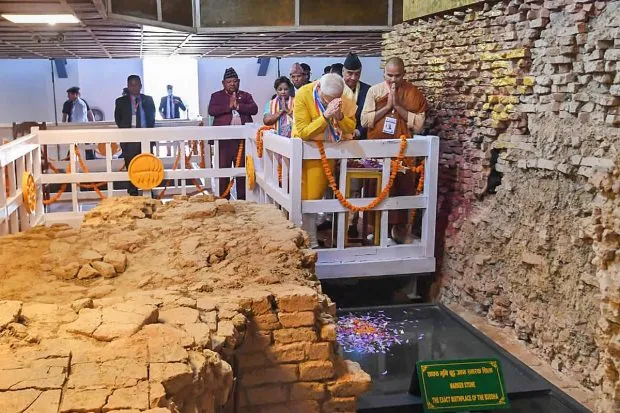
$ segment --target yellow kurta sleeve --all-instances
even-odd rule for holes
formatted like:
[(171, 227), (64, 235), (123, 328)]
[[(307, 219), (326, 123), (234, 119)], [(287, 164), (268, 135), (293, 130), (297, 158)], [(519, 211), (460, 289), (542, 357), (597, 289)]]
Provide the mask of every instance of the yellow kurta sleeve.
[[(294, 110), (294, 124), (293, 137), (297, 137), (306, 140), (311, 140), (318, 135), (322, 134), (327, 126), (327, 123), (323, 116), (316, 116), (317, 115), (312, 98), (312, 87), (308, 85), (303, 87), (297, 91)], [(314, 114), (315, 116), (312, 120)]]

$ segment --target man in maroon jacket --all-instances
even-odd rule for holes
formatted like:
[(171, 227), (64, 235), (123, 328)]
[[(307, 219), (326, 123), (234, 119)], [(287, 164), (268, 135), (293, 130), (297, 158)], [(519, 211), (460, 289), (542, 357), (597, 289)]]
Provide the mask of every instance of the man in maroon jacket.
[[(228, 68), (225, 72), (223, 80), (223, 90), (213, 93), (210, 100), (208, 109), (209, 115), (213, 116), (213, 126), (238, 125), (253, 122), (252, 116), (257, 114), (258, 108), (250, 93), (239, 90), (240, 81), (236, 71), (232, 68)], [(219, 144), (219, 168), (228, 168), (232, 166), (236, 160), (239, 144), (244, 141), (240, 139), (238, 140), (221, 140)], [(236, 178), (237, 199), (245, 199), (245, 178)], [(221, 192), (223, 192), (229, 183), (229, 178), (220, 178), (219, 183)], [(241, 160), (241, 167), (245, 167), (245, 154), (243, 153)]]

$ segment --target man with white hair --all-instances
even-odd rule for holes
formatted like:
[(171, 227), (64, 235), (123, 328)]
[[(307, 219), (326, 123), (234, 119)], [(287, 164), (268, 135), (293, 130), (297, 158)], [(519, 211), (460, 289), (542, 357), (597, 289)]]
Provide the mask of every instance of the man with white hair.
[[(305, 140), (335, 142), (352, 139), (354, 134), (356, 123), (355, 115), (357, 108), (354, 96), (350, 89), (346, 87), (342, 78), (335, 74), (326, 74), (317, 81), (301, 87), (298, 91), (295, 99), (293, 137)], [(302, 200), (314, 200), (321, 199), (327, 187), (327, 180), (320, 160), (304, 160), (302, 172)], [(316, 214), (303, 214), (303, 228), (309, 235), (312, 249), (318, 247), (318, 242), (316, 232)], [(334, 161), (329, 161), (330, 169), (334, 170)]]

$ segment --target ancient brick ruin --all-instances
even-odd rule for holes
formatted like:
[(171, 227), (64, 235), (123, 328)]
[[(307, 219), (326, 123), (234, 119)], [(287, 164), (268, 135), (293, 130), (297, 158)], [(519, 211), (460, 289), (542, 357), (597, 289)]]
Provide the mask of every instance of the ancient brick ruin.
[(582, 385), (597, 392), (597, 411), (608, 412), (620, 410), (620, 362), (618, 342), (620, 335), (620, 273), (618, 266), (620, 172), (617, 168), (620, 134), (620, 2), (584, 0), (515, 0), (495, 2), (481, 2), (470, 8), (403, 23), (385, 37), (383, 57), (399, 56), (405, 60), (410, 78), (431, 100), (427, 132), (441, 137), (440, 202), (438, 234), (441, 286), (438, 296), (446, 303), (458, 302), (486, 315), (491, 323), (513, 329), (515, 335), (547, 360), (556, 370), (578, 379)]
[(355, 412), (356, 397), (368, 388), (371, 378), (355, 363), (344, 361), (335, 351), (334, 305), (322, 292), (313, 272), (315, 253), (307, 249), (304, 233), (287, 222), (276, 208), (201, 197), (177, 199), (163, 206), (159, 202), (143, 198), (110, 199), (88, 214), (79, 230), (67, 226), (41, 227), (0, 239), (0, 289), (5, 300), (0, 301), (0, 412), (5, 413), (109, 412), (124, 413), (292, 412)]

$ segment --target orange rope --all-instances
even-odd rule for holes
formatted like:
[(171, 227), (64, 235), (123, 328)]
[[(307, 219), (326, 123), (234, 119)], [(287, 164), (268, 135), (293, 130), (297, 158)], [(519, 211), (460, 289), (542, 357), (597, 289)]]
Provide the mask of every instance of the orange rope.
[[(101, 183), (83, 184), (79, 184), (81, 188), (94, 189), (98, 196), (102, 199), (106, 198), (99, 188), (101, 186), (106, 183), (102, 182)], [(82, 158), (77, 146), (74, 146), (74, 150), (78, 160), (79, 164), (82, 169), (84, 173), (90, 173)]]
[[(82, 184), (78, 184), (80, 188), (89, 189), (94, 189), (100, 197), (101, 199), (105, 199), (105, 196), (98, 188), (106, 184), (106, 182), (99, 182), (101, 183)], [(43, 203), (45, 205), (50, 205), (59, 200), (62, 195), (66, 190), (67, 184), (62, 184), (60, 188), (56, 194), (48, 200), (44, 200)], [(85, 173), (89, 172), (87, 167), (82, 159), (78, 149), (75, 146), (75, 152), (80, 165)], [(55, 173), (63, 173), (50, 161), (48, 161), (48, 167)], [(71, 165), (69, 164), (66, 172), (67, 174), (71, 173)], [(119, 172), (127, 168), (124, 164), (119, 170)]]
[[(67, 185), (66, 183), (63, 183), (56, 194), (52, 197), (51, 197), (47, 200), (43, 200), (43, 205), (50, 205), (59, 200), (63, 193), (65, 192)], [(49, 162), (48, 161), (48, 165), (55, 173), (59, 173), (59, 170), (55, 167)], [(69, 164), (67, 168), (67, 172), (65, 173), (71, 173), (71, 165)]]
[(203, 140), (201, 140), (199, 146), (200, 144), (200, 152), (201, 156), (199, 165), (202, 169), (206, 168), (205, 149), (205, 141)]
[[(180, 149), (177, 155), (173, 164), (172, 170), (175, 171), (178, 166), (179, 161), (180, 161), (181, 152)], [(166, 184), (164, 188), (160, 193), (158, 196), (158, 199), (162, 199), (168, 187), (170, 180), (166, 180)]]
[(345, 198), (338, 188), (330, 168), (326, 157), (324, 145), (322, 141), (316, 141), (320, 153), (322, 166), (325, 174), (328, 179), (329, 185), (332, 190), (341, 204), (343, 206), (353, 212), (362, 212), (372, 210), (384, 200), (388, 195), (393, 185), (401, 163), (402, 162), (407, 145), (407, 136), (401, 135), (399, 152), (396, 159), (391, 161), (391, 171), (389, 180), (387, 184), (382, 190), (380, 194), (366, 206), (359, 207), (352, 204)]
[[(243, 141), (239, 143), (238, 151), (235, 164), (235, 167), (238, 168), (240, 167), (243, 154), (244, 142), (243, 144)], [(235, 177), (231, 178), (227, 187), (225, 191), (220, 196), (220, 198), (226, 198), (229, 194), (235, 182)], [(258, 137), (257, 139), (257, 146), (258, 144)]]
[(278, 163), (277, 172), (278, 176), (278, 180), (280, 187), (282, 184), (282, 175), (283, 171), (282, 168), (282, 164), (280, 160)]

